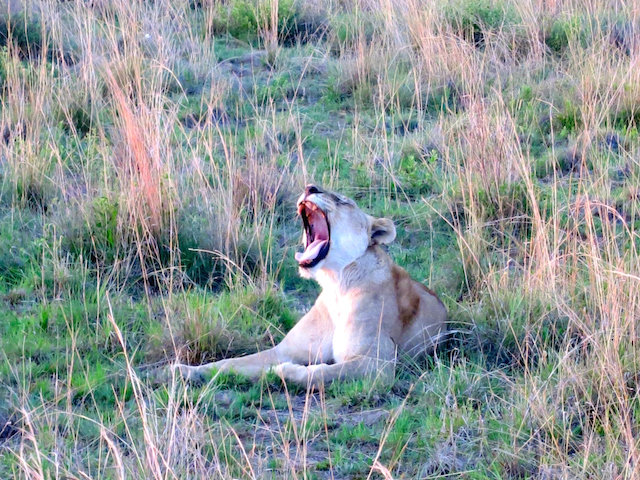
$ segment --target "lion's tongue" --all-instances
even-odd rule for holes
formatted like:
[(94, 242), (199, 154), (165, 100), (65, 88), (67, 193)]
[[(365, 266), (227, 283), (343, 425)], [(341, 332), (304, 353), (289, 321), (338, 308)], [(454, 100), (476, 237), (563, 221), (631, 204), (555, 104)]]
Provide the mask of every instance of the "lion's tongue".
[(329, 240), (323, 240), (317, 239), (307, 247), (304, 252), (295, 252), (295, 259), (300, 263), (314, 260), (319, 254), (322, 248)]

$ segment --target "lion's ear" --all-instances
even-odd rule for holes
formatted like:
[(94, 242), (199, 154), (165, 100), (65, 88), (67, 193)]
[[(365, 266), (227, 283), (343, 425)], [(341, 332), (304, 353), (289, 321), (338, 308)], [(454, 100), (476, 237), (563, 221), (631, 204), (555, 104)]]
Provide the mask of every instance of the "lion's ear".
[(396, 238), (396, 230), (392, 220), (385, 218), (375, 218), (371, 217), (371, 229), (370, 244), (390, 244)]

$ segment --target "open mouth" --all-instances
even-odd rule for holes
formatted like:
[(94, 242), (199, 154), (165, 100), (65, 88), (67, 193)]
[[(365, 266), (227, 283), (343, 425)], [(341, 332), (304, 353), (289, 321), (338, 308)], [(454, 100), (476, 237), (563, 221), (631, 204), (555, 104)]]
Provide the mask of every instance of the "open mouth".
[(298, 207), (298, 212), (302, 219), (306, 235), (305, 236), (306, 242), (305, 251), (295, 253), (295, 258), (301, 267), (308, 268), (312, 268), (325, 258), (328, 253), (330, 245), (330, 228), (325, 213), (316, 205), (309, 201), (303, 201)]

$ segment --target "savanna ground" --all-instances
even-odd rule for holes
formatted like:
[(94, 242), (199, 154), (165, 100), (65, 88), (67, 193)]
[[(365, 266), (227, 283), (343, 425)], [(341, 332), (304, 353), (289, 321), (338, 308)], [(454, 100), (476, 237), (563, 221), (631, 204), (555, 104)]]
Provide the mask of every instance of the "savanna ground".
[[(35, 1), (5, 1), (0, 10), (0, 478), (579, 478), (640, 478), (639, 422), (640, 204), (640, 5), (638, 1), (444, 0), (277, 0)], [(258, 383), (227, 375), (205, 385), (185, 385), (179, 377), (162, 386), (150, 381), (149, 370), (176, 359), (193, 364), (265, 348), (278, 341), (312, 303), (318, 287), (297, 277), (293, 254), (301, 236), (293, 202), (309, 181), (351, 196), (370, 214), (394, 218), (399, 234), (388, 253), (413, 276), (438, 292), (450, 313), (450, 337), (437, 354), (417, 364), (404, 360), (391, 390), (364, 382), (343, 382), (318, 393), (292, 388), (270, 374)]]

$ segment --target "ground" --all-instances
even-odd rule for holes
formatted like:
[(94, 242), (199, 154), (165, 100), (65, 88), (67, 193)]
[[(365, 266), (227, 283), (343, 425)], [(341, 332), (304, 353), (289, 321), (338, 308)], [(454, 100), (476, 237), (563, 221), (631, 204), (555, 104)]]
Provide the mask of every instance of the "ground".
[[(384, 1), (226, 0), (56, 2), (33, 0), (8, 2), (0, 12), (0, 478), (637, 478), (640, 469), (638, 323), (640, 315), (640, 188), (640, 52), (638, 7), (632, 2), (541, 4), (527, 0)], [(158, 385), (152, 371), (176, 359), (194, 364), (252, 352), (276, 344), (318, 296), (318, 285), (298, 277), (293, 252), (300, 247), (301, 229), (294, 202), (306, 184), (311, 182), (353, 197), (368, 214), (393, 218), (399, 233), (388, 254), (414, 277), (437, 292), (450, 312), (450, 336), (433, 355), (416, 362), (403, 358), (391, 390), (369, 381), (341, 382), (320, 391), (305, 391), (268, 374), (259, 383), (227, 374), (207, 383), (187, 385), (178, 377)]]

